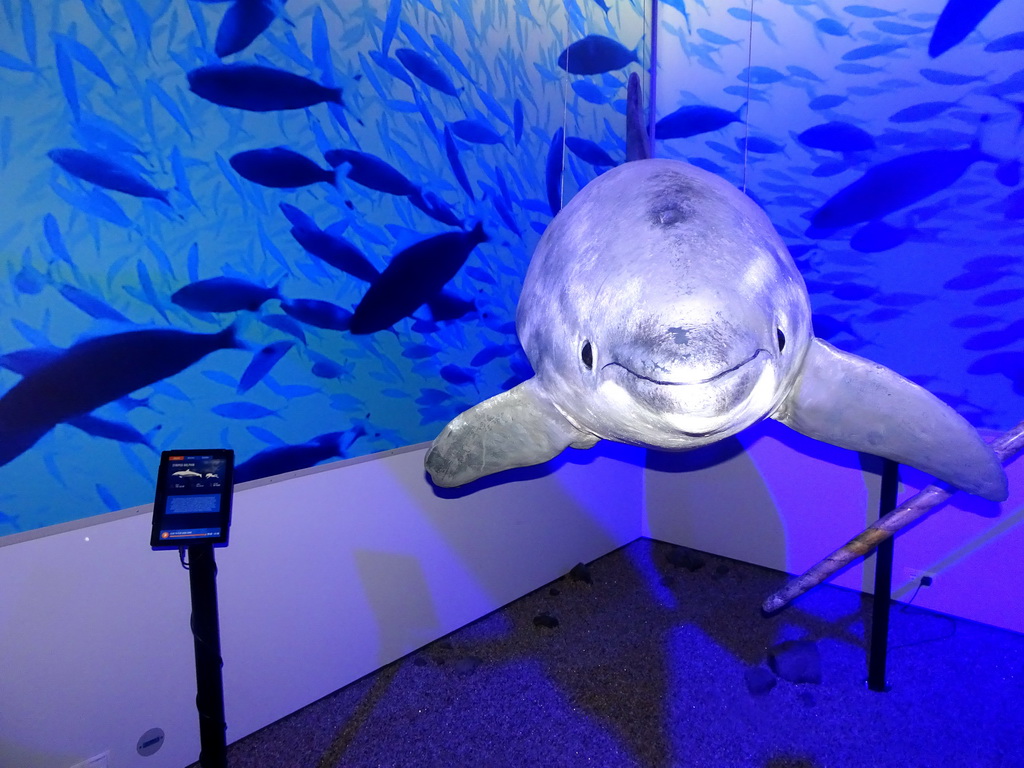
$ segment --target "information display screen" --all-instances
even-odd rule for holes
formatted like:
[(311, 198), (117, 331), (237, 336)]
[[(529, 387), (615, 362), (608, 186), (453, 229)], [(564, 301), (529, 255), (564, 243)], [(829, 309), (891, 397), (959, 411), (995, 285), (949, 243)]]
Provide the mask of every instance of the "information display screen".
[(228, 542), (233, 484), (232, 480), (234, 455), (230, 449), (164, 451), (161, 456), (154, 507), (151, 547), (156, 548), (176, 548), (202, 542), (223, 546)]

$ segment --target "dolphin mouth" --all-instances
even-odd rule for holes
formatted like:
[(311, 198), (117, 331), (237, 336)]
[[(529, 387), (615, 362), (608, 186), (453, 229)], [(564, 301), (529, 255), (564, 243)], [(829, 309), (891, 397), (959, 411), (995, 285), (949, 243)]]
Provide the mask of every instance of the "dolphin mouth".
[(753, 362), (763, 353), (770, 356), (770, 352), (763, 348), (758, 348), (747, 358), (732, 366), (706, 378), (683, 382), (660, 380), (634, 372), (626, 366), (615, 361), (605, 364), (603, 368), (615, 366), (621, 368), (634, 377), (661, 386), (680, 386), (701, 385), (715, 382), (727, 377), (731, 374)]
[(729, 431), (728, 426), (704, 432), (693, 432), (681, 430), (679, 433), (687, 437), (698, 438), (705, 438), (714, 436)]

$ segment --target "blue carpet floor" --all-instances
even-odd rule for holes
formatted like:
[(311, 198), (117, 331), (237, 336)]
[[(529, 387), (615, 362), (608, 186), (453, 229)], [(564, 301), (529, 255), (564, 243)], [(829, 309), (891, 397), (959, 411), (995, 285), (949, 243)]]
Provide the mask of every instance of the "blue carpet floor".
[(871, 598), (833, 586), (821, 586), (775, 616), (764, 618), (759, 607), (763, 599), (787, 580), (780, 572), (640, 539), (234, 744), (228, 748), (229, 768), (358, 768), (374, 766), (574, 767), (789, 768), (1024, 768), (1024, 636), (900, 604), (893, 604), (888, 672), (889, 692), (871, 692), (865, 685)]

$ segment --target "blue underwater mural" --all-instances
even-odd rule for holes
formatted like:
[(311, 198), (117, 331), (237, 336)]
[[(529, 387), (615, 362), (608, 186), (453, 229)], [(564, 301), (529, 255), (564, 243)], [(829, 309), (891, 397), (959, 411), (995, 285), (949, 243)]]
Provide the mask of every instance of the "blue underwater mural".
[(514, 335), (514, 309), (529, 255), (554, 210), (600, 171), (622, 161), (625, 77), (647, 60), (643, 3), (395, 0), (154, 0), (3, 0), (0, 17), (0, 171), (4, 195), (0, 224), (4, 277), (0, 301), (0, 536), (150, 502), (159, 450), (182, 447), (232, 447), (241, 482), (432, 439), (455, 414), (531, 374)]
[(837, 4), (806, 0), (782, 0), (770, 3), (662, 2), (659, 9), (656, 154), (684, 159), (728, 178), (762, 205), (787, 243), (807, 282), (814, 310), (815, 334), (836, 345), (888, 366), (933, 391), (979, 428), (1006, 430), (1024, 417), (1024, 189), (1020, 184), (1024, 141), (1024, 21), (1019, 0), (954, 0)]
[[(586, 0), (226, 0), (2, 0), (0, 7), (0, 244), (5, 278), (0, 289), (0, 536), (149, 502), (159, 450), (175, 447), (233, 447), (243, 481), (430, 440), (457, 413), (531, 375), (513, 331), (516, 300), (533, 246), (554, 212), (592, 177), (623, 160), (625, 77), (648, 68), (650, 2)], [(683, 158), (730, 179), (764, 206), (793, 252), (811, 291), (817, 335), (906, 374), (948, 401), (979, 428), (1005, 429), (1019, 420), (1024, 389), (1024, 200), (1020, 184), (1024, 126), (1020, 0), (917, 0), (841, 5), (811, 0), (746, 1), (666, 0), (658, 4), (656, 155)]]

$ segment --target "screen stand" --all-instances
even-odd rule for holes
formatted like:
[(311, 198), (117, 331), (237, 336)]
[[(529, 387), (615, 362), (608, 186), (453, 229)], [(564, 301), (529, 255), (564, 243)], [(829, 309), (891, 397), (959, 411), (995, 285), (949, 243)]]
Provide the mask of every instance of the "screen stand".
[(191, 623), (194, 639), (197, 687), (196, 704), (199, 716), (201, 751), (199, 761), (202, 768), (226, 768), (226, 726), (224, 710), (216, 584), (216, 569), (213, 544), (198, 543), (187, 546), (188, 555), (192, 612)]
[[(876, 551), (874, 593), (872, 603), (872, 615), (867, 686), (874, 692), (885, 692), (889, 690), (886, 680), (886, 668), (893, 560), (893, 540), (891, 536), (879, 544)], [(898, 477), (899, 463), (885, 458), (883, 465), (880, 495), (880, 518), (896, 508), (899, 481)]]

